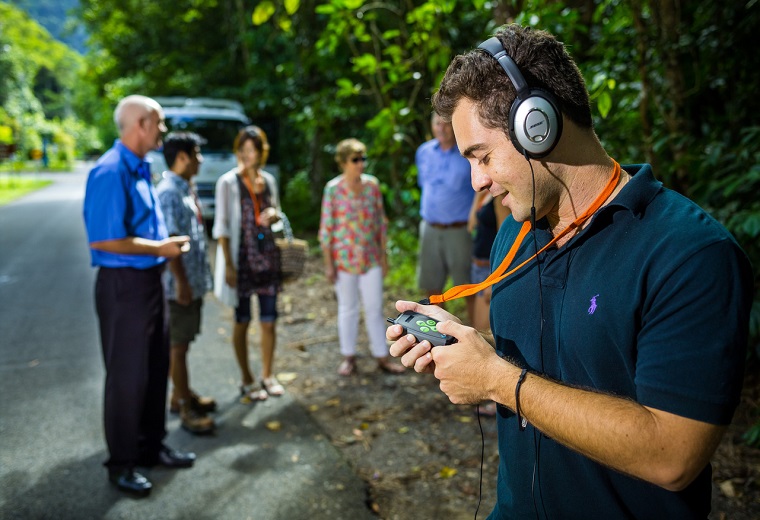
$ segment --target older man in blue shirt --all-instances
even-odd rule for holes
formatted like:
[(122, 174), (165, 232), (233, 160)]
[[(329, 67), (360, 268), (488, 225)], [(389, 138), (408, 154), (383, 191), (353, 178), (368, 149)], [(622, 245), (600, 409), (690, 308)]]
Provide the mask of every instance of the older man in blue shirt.
[(144, 159), (147, 152), (160, 146), (162, 134), (166, 129), (162, 108), (155, 100), (142, 96), (127, 96), (117, 106), (113, 116), (121, 137), (98, 161), (88, 176), (83, 212), (91, 253), (92, 265), (98, 267), (95, 295), (106, 374), (104, 405), (104, 424), (109, 457), (105, 464), (109, 471), (109, 479), (119, 490), (146, 497), (152, 488), (151, 482), (135, 470), (135, 466), (151, 466), (159, 464), (169, 467), (190, 467), (196, 455), (172, 450), (164, 445), (166, 396), (169, 353), (165, 300), (161, 278), (166, 260), (178, 256), (188, 248), (188, 236), (169, 237), (150, 177), (149, 165)]
[[(469, 284), (472, 250), (472, 237), (468, 227), (468, 220), (475, 192), (471, 186), (469, 162), (460, 155), (451, 124), (442, 120), (437, 114), (432, 114), (431, 125), (434, 139), (423, 143), (417, 150), (415, 159), (418, 171), (418, 184), (421, 190), (421, 199), (419, 235), (419, 253), (417, 273), (418, 286), (428, 296), (441, 293), (447, 279), (450, 275), (455, 285)], [(467, 297), (468, 312), (472, 318), (472, 297)]]

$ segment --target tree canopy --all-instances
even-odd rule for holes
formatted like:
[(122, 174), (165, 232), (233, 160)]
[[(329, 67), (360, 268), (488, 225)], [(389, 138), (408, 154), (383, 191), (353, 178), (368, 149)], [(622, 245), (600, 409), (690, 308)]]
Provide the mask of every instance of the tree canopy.
[[(241, 101), (254, 121), (272, 128), (273, 157), (279, 164), (287, 203), (292, 207), (291, 220), (301, 227), (316, 227), (322, 187), (336, 172), (332, 157), (334, 144), (350, 135), (367, 142), (373, 172), (382, 181), (392, 222), (399, 229), (413, 229), (419, 205), (413, 151), (429, 136), (430, 98), (452, 56), (472, 48), (504, 23), (513, 22), (548, 30), (565, 43), (581, 69), (591, 93), (596, 130), (610, 154), (622, 163), (649, 162), (666, 185), (683, 193), (712, 212), (734, 234), (756, 264), (760, 266), (760, 198), (760, 126), (757, 120), (760, 98), (753, 93), (760, 80), (754, 34), (760, 23), (758, 1), (718, 2), (707, 0), (400, 0), (396, 2), (361, 0), (261, 0), (250, 4), (236, 0), (81, 0), (79, 14), (91, 35), (83, 88), (92, 103), (79, 105), (87, 118), (111, 132), (110, 111), (120, 96), (131, 94), (225, 97)], [(38, 83), (50, 86), (59, 77), (60, 61), (50, 60)], [(754, 337), (760, 337), (760, 305), (756, 305), (752, 325)], [(7, 51), (0, 60), (0, 68), (10, 66)]]
[(88, 147), (83, 143), (92, 143), (95, 137), (75, 116), (78, 111), (78, 104), (88, 89), (82, 87), (79, 74), (84, 64), (83, 58), (64, 44), (52, 38), (49, 32), (32, 19), (24, 11), (0, 1), (0, 142), (15, 145), (21, 153), (42, 148), (42, 139), (49, 139), (56, 145), (63, 160), (73, 159), (75, 146)]

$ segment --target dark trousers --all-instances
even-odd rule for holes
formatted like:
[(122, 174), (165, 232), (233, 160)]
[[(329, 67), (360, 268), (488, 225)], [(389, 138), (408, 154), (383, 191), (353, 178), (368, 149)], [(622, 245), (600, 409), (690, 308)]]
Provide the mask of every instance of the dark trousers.
[(95, 295), (106, 374), (104, 404), (104, 418), (105, 434), (110, 456), (105, 465), (110, 469), (132, 468), (138, 461), (155, 459), (165, 436), (167, 385), (169, 365), (169, 342), (167, 308), (161, 277), (163, 265), (146, 270), (127, 268), (100, 268), (96, 280)]

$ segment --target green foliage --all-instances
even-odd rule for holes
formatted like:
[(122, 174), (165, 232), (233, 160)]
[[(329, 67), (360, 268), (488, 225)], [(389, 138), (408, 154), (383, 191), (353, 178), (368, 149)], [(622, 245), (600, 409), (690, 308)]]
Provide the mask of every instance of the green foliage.
[(70, 12), (78, 6), (78, 0), (10, 0), (6, 2), (27, 12), (30, 16), (51, 33), (53, 37), (80, 53), (85, 52), (86, 42), (86, 34), (76, 18), (70, 16)]
[(391, 221), (388, 228), (387, 248), (389, 271), (384, 282), (391, 292), (409, 298), (418, 292), (416, 285), (416, 271), (418, 242), (416, 228), (410, 229), (400, 225), (400, 221)]
[(288, 181), (285, 187), (282, 203), (283, 210), (288, 217), (288, 219), (296, 230), (311, 230), (315, 229), (319, 226), (320, 214), (320, 210), (311, 203), (311, 190), (307, 171), (300, 171)]
[(49, 149), (49, 159), (62, 165), (68, 165), (74, 159), (77, 149), (84, 150), (98, 142), (92, 131), (74, 117), (76, 103), (74, 93), (80, 86), (79, 72), (82, 67), (82, 58), (61, 43), (54, 40), (49, 33), (20, 10), (0, 1), (0, 125), (6, 128), (4, 141), (8, 141), (8, 129), (10, 129), (10, 142), (16, 145), (19, 158), (23, 159), (42, 149), (44, 140), (51, 145)]

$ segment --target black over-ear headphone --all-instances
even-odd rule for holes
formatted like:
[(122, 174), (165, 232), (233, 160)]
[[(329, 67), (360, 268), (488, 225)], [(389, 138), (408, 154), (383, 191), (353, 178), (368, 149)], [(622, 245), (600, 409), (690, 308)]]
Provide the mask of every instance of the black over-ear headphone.
[(511, 81), (516, 91), (517, 95), (511, 107), (509, 119), (509, 136), (514, 146), (520, 153), (532, 158), (540, 158), (549, 154), (558, 142), (562, 132), (562, 115), (555, 97), (550, 93), (544, 90), (529, 87), (513, 59), (508, 55), (500, 40), (495, 36), (479, 44), (478, 48), (483, 50), (497, 60)]

